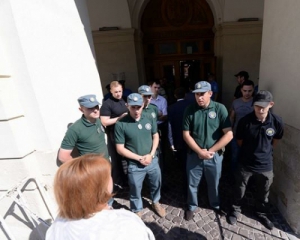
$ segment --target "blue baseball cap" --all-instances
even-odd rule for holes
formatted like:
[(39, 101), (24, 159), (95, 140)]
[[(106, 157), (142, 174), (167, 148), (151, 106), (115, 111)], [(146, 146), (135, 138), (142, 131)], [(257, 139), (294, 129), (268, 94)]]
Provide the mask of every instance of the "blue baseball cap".
[(153, 92), (152, 92), (150, 87), (146, 85), (143, 85), (138, 88), (138, 93), (142, 95), (153, 95)]
[(195, 84), (195, 91), (194, 89), (193, 93), (204, 92), (211, 91), (211, 84), (206, 81), (201, 81)]
[(97, 101), (96, 96), (97, 95), (90, 94), (88, 95), (82, 96), (78, 98), (78, 101), (79, 105), (83, 106), (87, 108), (92, 108), (98, 105), (99, 105), (101, 104)]
[(137, 93), (134, 93), (130, 94), (127, 98), (127, 104), (130, 106), (142, 106), (143, 104), (143, 99), (141, 95)]

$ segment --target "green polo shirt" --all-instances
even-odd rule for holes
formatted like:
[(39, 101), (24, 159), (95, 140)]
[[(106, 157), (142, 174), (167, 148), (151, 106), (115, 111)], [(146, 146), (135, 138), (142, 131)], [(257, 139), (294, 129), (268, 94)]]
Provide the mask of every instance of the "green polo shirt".
[(231, 123), (228, 114), (228, 112), (224, 105), (213, 101), (210, 101), (209, 107), (205, 108), (200, 107), (197, 103), (189, 105), (186, 109), (184, 113), (183, 124), (183, 131), (189, 131), (192, 137), (199, 146), (200, 148), (207, 149), (211, 148), (224, 134), (222, 130), (231, 127)]
[(104, 157), (108, 159), (109, 157), (107, 148), (105, 140), (105, 135), (103, 126), (101, 124), (100, 119), (97, 119), (95, 123), (90, 122), (83, 116), (79, 119), (69, 127), (62, 142), (61, 147), (63, 149), (70, 150), (75, 147), (78, 149), (80, 156), (89, 153), (96, 153), (103, 154)]
[(143, 113), (139, 121), (135, 121), (129, 114), (124, 117), (116, 123), (115, 128), (115, 140), (116, 144), (124, 144), (124, 147), (132, 152), (142, 156), (150, 153), (152, 149), (153, 137), (154, 134), (157, 133), (157, 124), (155, 120), (148, 117)]
[(150, 103), (147, 107), (143, 108), (143, 114), (150, 118), (153, 118), (156, 122), (158, 119), (158, 109), (156, 105)]

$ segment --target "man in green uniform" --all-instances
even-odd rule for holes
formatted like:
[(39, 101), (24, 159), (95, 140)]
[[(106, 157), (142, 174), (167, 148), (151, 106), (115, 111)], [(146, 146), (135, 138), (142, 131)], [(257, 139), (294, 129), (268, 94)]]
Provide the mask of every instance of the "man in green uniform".
[(227, 110), (224, 105), (211, 100), (212, 91), (211, 90), (211, 85), (205, 81), (196, 83), (194, 93), (195, 93), (196, 103), (190, 105), (186, 108), (183, 119), (183, 137), (190, 149), (187, 158), (188, 195), (187, 201), (188, 209), (185, 214), (186, 220), (191, 220), (198, 205), (197, 193), (199, 183), (204, 172), (205, 177), (207, 182), (209, 203), (212, 208), (218, 211), (220, 207), (218, 187), (221, 174), (223, 155), (222, 149), (230, 142), (233, 136), (231, 125)]
[(129, 114), (118, 121), (115, 126), (115, 140), (118, 153), (123, 156), (128, 160), (128, 183), (130, 187), (130, 206), (131, 210), (141, 217), (143, 206), (141, 192), (144, 180), (146, 176), (150, 187), (150, 194), (153, 208), (160, 217), (165, 217), (165, 210), (159, 205), (161, 182), (161, 173), (158, 162), (158, 158), (155, 154), (158, 145), (159, 139), (156, 122), (153, 118), (149, 118), (142, 114), (144, 104), (143, 103), (142, 95), (135, 93), (128, 95), (127, 101), (129, 112)]
[(144, 114), (148, 117), (155, 119), (156, 122), (158, 119), (158, 110), (157, 106), (151, 103), (150, 102), (152, 98), (153, 92), (152, 92), (150, 87), (146, 85), (143, 85), (138, 88), (138, 93), (142, 95), (144, 101), (143, 114)]
[(62, 142), (61, 147), (58, 154), (58, 159), (63, 163), (72, 160), (71, 154), (75, 146), (78, 150), (80, 156), (89, 153), (97, 153), (102, 154), (107, 159), (109, 159), (105, 138), (104, 128), (101, 124), (99, 117), (99, 103), (97, 100), (95, 95), (86, 95), (78, 98), (78, 102), (80, 106), (79, 110), (83, 113), (81, 118), (79, 119), (69, 127)]

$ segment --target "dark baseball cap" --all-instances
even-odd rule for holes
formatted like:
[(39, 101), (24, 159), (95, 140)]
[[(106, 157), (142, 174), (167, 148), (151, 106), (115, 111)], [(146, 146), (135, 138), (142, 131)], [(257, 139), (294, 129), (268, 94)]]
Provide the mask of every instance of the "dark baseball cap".
[(262, 107), (266, 107), (270, 104), (269, 103), (273, 101), (273, 97), (271, 93), (268, 91), (264, 90), (261, 90), (254, 96), (253, 101), (253, 105), (256, 105)]
[(233, 76), (237, 77), (240, 76), (240, 77), (244, 77), (246, 79), (250, 78), (249, 77), (249, 75), (247, 71), (241, 71)]

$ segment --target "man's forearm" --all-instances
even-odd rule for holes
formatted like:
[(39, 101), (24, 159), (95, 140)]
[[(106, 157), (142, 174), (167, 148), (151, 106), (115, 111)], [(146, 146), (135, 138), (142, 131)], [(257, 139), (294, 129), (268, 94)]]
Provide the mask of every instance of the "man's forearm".
[(157, 133), (153, 135), (153, 140), (151, 152), (150, 151), (151, 156), (155, 155), (155, 153), (157, 149), (159, 142), (159, 137), (158, 133)]
[(118, 144), (116, 145), (117, 151), (118, 153), (123, 156), (129, 159), (136, 160), (136, 161), (140, 161), (142, 158), (143, 157), (137, 154), (132, 152), (124, 147), (118, 145)]
[(198, 154), (199, 154), (202, 149), (201, 149), (192, 137), (191, 137), (189, 132), (185, 132), (184, 130), (183, 135), (183, 137), (185, 141), (191, 150), (192, 150)]
[(232, 140), (233, 136), (233, 134), (231, 130), (227, 132), (220, 138), (220, 140), (212, 146), (209, 150), (209, 151), (216, 152), (224, 147)]

